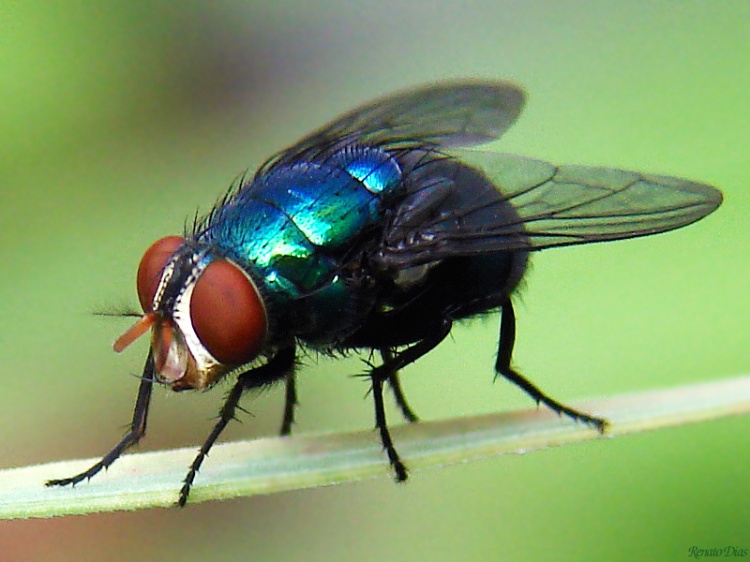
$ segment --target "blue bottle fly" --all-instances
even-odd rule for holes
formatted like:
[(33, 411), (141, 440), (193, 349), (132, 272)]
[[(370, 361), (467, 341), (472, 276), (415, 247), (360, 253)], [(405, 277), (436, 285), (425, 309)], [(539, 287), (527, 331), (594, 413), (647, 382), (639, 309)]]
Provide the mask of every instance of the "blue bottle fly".
[(98, 473), (144, 436), (153, 382), (179, 390), (208, 388), (230, 372), (237, 376), (216, 424), (189, 470), (177, 501), (184, 506), (197, 473), (210, 448), (234, 415), (243, 391), (284, 381), (287, 390), (282, 433), (290, 433), (296, 403), (295, 370), (299, 347), (336, 353), (360, 350), (379, 353), (383, 361), (369, 370), (377, 430), (397, 481), (407, 479), (407, 470), (392, 442), (385, 416), (382, 387), (388, 383), (406, 420), (416, 421), (400, 387), (399, 371), (436, 347), (448, 334), (456, 321), (497, 309), (502, 313), (495, 371), (553, 410), (604, 431), (606, 420), (573, 409), (551, 398), (511, 366), (516, 324), (511, 296), (523, 277), (529, 252), (551, 247), (637, 237), (675, 229), (699, 220), (721, 205), (721, 193), (710, 186), (683, 179), (597, 167), (557, 166), (533, 159), (470, 148), (498, 138), (520, 115), (525, 95), (519, 87), (505, 82), (458, 82), (433, 85), (387, 97), (346, 114), (269, 160), (251, 179), (242, 178), (214, 208), (182, 235), (157, 240), (145, 253), (137, 274), (137, 291), (144, 314), (114, 345), (119, 352), (150, 329), (152, 338), (129, 432), (101, 461), (77, 476), (51, 481), (47, 485), (75, 484)]

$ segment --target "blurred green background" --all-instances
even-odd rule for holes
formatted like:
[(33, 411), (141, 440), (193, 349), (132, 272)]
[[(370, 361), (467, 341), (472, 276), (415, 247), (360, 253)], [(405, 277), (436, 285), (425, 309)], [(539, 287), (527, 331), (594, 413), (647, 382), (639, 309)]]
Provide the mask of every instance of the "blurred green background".
[[(495, 148), (566, 163), (599, 164), (689, 177), (717, 185), (725, 194), (725, 204), (714, 216), (682, 231), (640, 240), (550, 251), (536, 256), (518, 305), (517, 366), (555, 397), (568, 400), (724, 378), (748, 372), (750, 164), (750, 5), (745, 1), (404, 2), (393, 0), (374, 2), (26, 2), (3, 0), (0, 4), (0, 275), (1, 461), (3, 467), (102, 454), (114, 443), (129, 420), (146, 341), (118, 357), (109, 346), (130, 321), (97, 317), (91, 311), (136, 305), (133, 276), (143, 250), (157, 237), (181, 231), (184, 218), (209, 207), (236, 175), (352, 106), (396, 89), (439, 79), (466, 76), (515, 80), (529, 91), (528, 110)], [(414, 474), (408, 485), (395, 487), (388, 478), (337, 487), (165, 510), (36, 521), (0, 522), (2, 560), (326, 560), (660, 560), (685, 559), (691, 546), (750, 548), (749, 419), (739, 418)], [(422, 418), (442, 418), (530, 406), (528, 398), (506, 383), (491, 384), (497, 329), (495, 317), (455, 329), (454, 338), (403, 374), (407, 395)], [(354, 359), (311, 363), (302, 370), (298, 432), (371, 427), (373, 410), (363, 383), (347, 376), (363, 369)], [(143, 450), (202, 443), (227, 387), (209, 393), (176, 395), (158, 389)], [(279, 389), (243, 404), (255, 414), (227, 430), (227, 440), (275, 433), (280, 422), (282, 395)]]

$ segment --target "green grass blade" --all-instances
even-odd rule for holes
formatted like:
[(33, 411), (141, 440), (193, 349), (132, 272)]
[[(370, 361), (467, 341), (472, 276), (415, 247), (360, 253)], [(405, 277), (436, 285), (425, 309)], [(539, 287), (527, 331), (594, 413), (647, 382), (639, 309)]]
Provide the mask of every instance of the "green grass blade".
[[(215, 446), (196, 481), (190, 497), (191, 503), (327, 485), (391, 474), (374, 430), (350, 433), (307, 435), (289, 438), (269, 438), (219, 444)], [(77, 473), (94, 463), (96, 459), (69, 461), (2, 470), (0, 474), (0, 519), (40, 517), (173, 506), (184, 475), (197, 450), (193, 448), (124, 455), (106, 472), (73, 488), (45, 488), (44, 481)], [(392, 428), (393, 438), (409, 469), (421, 469), (502, 454), (523, 452), (587, 440), (603, 438), (597, 432), (543, 409), (536, 409), (412, 424)], [(750, 413), (750, 375), (731, 379), (664, 390), (641, 392), (578, 403), (577, 408), (606, 418), (612, 423), (606, 436), (616, 436), (735, 415)]]

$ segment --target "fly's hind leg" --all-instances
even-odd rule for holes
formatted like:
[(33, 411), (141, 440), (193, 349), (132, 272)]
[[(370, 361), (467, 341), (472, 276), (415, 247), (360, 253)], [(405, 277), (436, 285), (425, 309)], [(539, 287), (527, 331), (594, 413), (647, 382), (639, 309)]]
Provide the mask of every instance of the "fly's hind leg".
[(557, 401), (544, 393), (535, 385), (511, 367), (511, 361), (515, 338), (515, 330), (516, 324), (514, 310), (511, 302), (508, 298), (501, 306), (502, 317), (501, 321), (498, 353), (495, 368), (497, 373), (522, 389), (538, 403), (542, 403), (560, 415), (565, 415), (576, 421), (581, 422), (596, 428), (601, 434), (606, 430), (607, 420), (593, 416), (569, 407)]

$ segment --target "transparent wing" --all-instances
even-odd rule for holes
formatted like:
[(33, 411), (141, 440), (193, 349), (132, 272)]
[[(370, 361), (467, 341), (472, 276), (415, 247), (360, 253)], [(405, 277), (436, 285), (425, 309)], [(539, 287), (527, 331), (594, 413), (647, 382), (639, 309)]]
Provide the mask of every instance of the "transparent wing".
[[(550, 247), (631, 238), (672, 230), (693, 223), (716, 209), (722, 201), (722, 194), (713, 187), (685, 179), (606, 168), (569, 165), (561, 166), (515, 155), (462, 150), (451, 152), (456, 158), (425, 166), (418, 184), (399, 210), (387, 234), (381, 257), (390, 266), (403, 267), (451, 256), (503, 251), (538, 250)], [(428, 196), (432, 192), (441, 192), (439, 196)], [(417, 213), (417, 201), (423, 208)]]
[(444, 82), (395, 94), (362, 106), (342, 116), (303, 139), (274, 158), (269, 164), (293, 161), (312, 151), (324, 150), (341, 143), (356, 140), (358, 144), (394, 146), (401, 144), (447, 147), (471, 146), (496, 139), (511, 126), (521, 112), (525, 97), (524, 92), (519, 86), (506, 82)]

